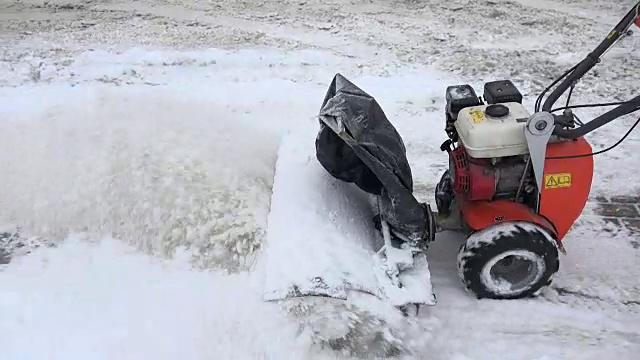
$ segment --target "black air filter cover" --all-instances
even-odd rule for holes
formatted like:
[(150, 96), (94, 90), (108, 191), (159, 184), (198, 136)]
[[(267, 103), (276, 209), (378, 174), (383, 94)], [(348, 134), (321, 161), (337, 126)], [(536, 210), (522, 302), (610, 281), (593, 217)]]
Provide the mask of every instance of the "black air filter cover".
[(521, 104), (523, 97), (515, 85), (509, 80), (501, 80), (499, 81), (489, 82), (484, 85), (484, 92), (483, 96), (488, 104), (494, 104), (510, 102), (516, 102)]

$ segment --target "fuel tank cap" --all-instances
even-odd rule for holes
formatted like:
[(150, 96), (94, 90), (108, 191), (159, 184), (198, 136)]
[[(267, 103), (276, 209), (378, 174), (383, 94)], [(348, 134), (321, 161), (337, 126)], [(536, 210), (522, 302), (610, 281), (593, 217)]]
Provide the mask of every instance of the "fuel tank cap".
[(509, 115), (509, 109), (507, 106), (500, 104), (494, 104), (487, 106), (485, 110), (485, 114), (490, 117), (499, 118), (505, 117), (505, 116)]

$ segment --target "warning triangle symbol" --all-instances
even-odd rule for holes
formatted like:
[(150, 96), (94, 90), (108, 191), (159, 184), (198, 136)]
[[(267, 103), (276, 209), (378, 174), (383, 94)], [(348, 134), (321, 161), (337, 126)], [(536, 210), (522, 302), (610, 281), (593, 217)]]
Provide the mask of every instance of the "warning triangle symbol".
[(547, 184), (546, 185), (550, 187), (553, 186), (557, 186), (558, 184), (558, 183), (554, 177), (552, 175), (547, 182)]

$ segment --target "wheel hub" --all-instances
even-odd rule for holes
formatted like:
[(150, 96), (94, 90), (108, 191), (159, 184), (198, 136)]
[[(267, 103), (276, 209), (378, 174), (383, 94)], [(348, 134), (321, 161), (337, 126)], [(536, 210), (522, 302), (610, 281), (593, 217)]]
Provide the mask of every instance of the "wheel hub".
[(488, 262), (483, 270), (482, 278), (487, 286), (498, 290), (504, 294), (514, 294), (525, 290), (542, 277), (545, 270), (545, 265), (543, 259), (530, 251), (522, 250), (512, 250), (503, 253), (495, 257)]

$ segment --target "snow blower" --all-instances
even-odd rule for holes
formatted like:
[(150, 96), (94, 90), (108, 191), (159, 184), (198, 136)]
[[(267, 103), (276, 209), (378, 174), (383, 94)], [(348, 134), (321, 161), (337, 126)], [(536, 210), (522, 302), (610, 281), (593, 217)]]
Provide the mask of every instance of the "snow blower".
[[(528, 297), (550, 284), (559, 267), (559, 252), (564, 252), (562, 241), (584, 209), (590, 192), (593, 174), (593, 156), (618, 146), (637, 125), (640, 118), (617, 144), (595, 153), (584, 136), (617, 118), (640, 110), (640, 96), (619, 103), (570, 105), (571, 94), (577, 82), (599, 62), (602, 55), (630, 32), (632, 23), (640, 24), (638, 3), (590, 54), (562, 75), (539, 95), (532, 115), (522, 104), (523, 97), (510, 79), (486, 83), (481, 98), (470, 85), (449, 86), (446, 90), (445, 129), (448, 138), (439, 148), (448, 154), (449, 169), (444, 172), (435, 189), (435, 210), (414, 198), (412, 175), (403, 141), (375, 99), (340, 74), (334, 77), (321, 108), (314, 150), (307, 139), (291, 136), (283, 142), (278, 159), (266, 247), (268, 252), (266, 301), (303, 296), (325, 296), (346, 299), (351, 291), (360, 291), (391, 301), (400, 308), (436, 304), (425, 253), (438, 231), (457, 231), (467, 236), (457, 256), (459, 274), (466, 289), (478, 298), (513, 299)], [(573, 112), (574, 108), (610, 106), (614, 108), (584, 124)], [(568, 91), (566, 105), (554, 108), (554, 104)]]

